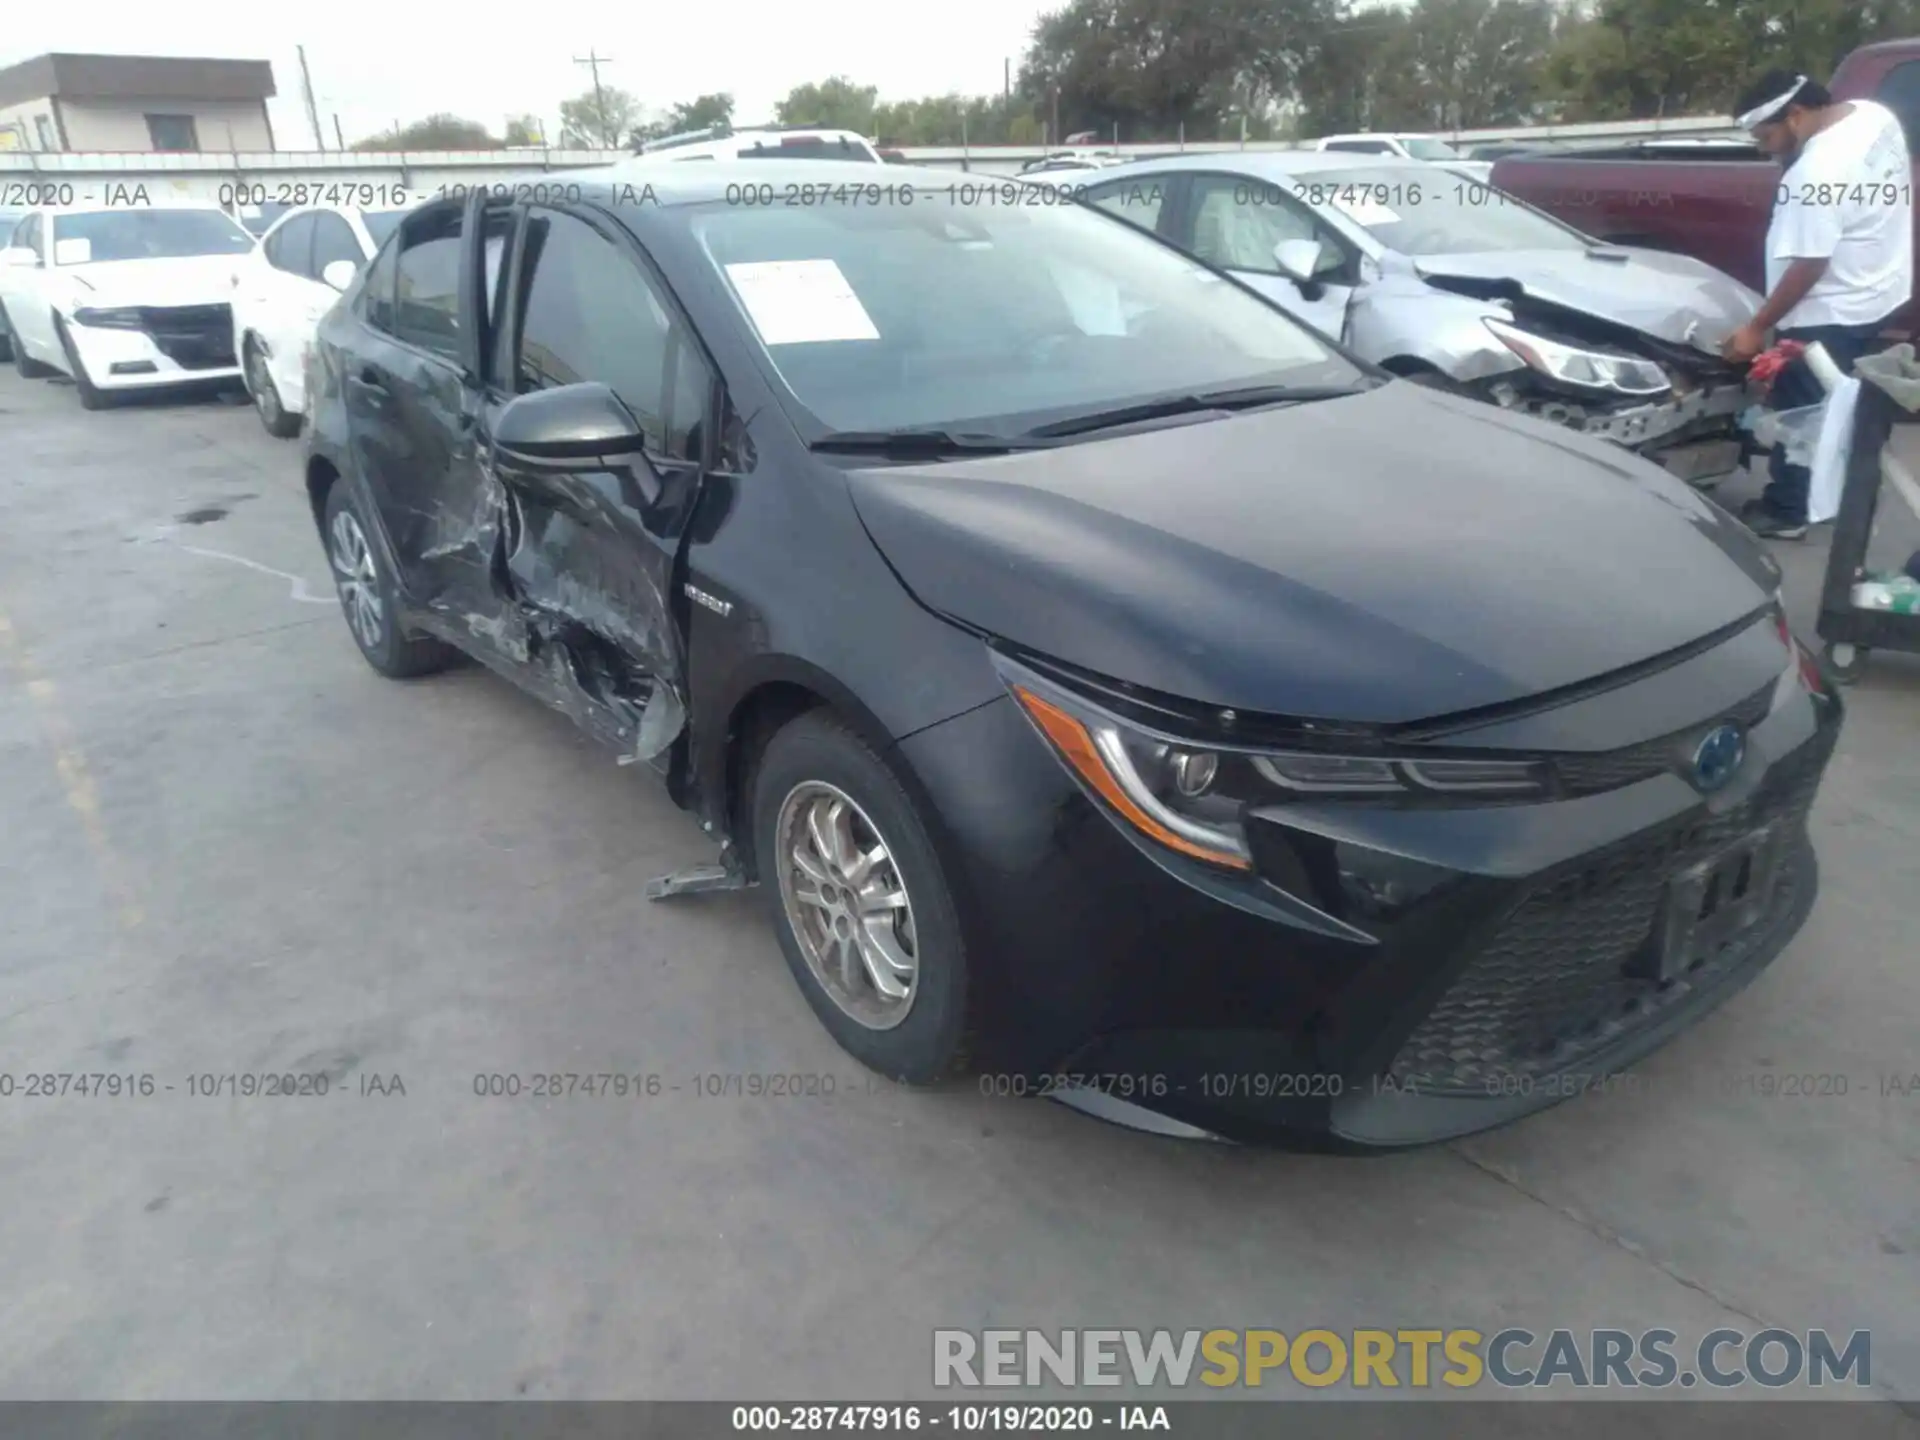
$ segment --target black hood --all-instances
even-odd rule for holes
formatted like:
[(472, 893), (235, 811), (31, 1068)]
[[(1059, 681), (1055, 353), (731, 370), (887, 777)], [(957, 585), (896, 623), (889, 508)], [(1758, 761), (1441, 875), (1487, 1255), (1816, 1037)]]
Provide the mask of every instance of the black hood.
[(1002, 457), (856, 470), (848, 477), (857, 510), (875, 542), (915, 596), (931, 609), (1050, 658), (1192, 701), (1266, 714), (1384, 724), (1455, 714), (1584, 682), (1686, 645), (1762, 607), (1775, 583), (1760, 547), (1740, 524), (1650, 463), (1561, 429), (1401, 381), (1355, 396)]

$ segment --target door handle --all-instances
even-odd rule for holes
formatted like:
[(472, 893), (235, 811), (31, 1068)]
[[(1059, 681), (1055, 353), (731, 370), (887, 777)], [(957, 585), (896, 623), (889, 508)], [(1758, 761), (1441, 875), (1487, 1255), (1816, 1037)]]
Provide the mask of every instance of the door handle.
[(360, 371), (358, 379), (360, 384), (370, 389), (384, 393), (387, 391), (387, 387), (379, 372), (370, 366), (363, 366)]

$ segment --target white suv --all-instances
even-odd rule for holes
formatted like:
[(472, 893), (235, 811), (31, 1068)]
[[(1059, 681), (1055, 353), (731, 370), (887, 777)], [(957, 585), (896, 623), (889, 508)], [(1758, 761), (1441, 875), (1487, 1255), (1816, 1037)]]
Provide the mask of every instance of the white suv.
[(0, 255), (0, 296), (16, 364), (24, 377), (62, 372), (72, 377), (84, 409), (101, 409), (116, 392), (239, 379), (228, 306), (234, 268), (254, 250), (254, 237), (217, 206), (179, 203), (148, 208), (45, 208), (30, 210), (14, 227)]
[(1485, 183), (1490, 177), (1492, 166), (1490, 162), (1469, 160), (1449, 143), (1431, 135), (1408, 132), (1369, 132), (1321, 137), (1308, 146), (1313, 150), (1391, 156), (1436, 164), (1469, 178)]
[(678, 161), (738, 159), (832, 159), (881, 164), (886, 162), (866, 138), (847, 130), (770, 126), (735, 129), (720, 126), (645, 142), (636, 154)]

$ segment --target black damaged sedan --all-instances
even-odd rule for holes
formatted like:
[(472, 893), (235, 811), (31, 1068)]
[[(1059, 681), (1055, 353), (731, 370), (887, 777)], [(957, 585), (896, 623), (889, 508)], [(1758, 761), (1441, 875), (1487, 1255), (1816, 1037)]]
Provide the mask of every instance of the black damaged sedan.
[(1634, 1061), (1753, 979), (1801, 928), (1817, 890), (1806, 816), (1841, 722), (1841, 705), (1785, 623), (1774, 566), (1745, 528), (1656, 468), (1604, 443), (1385, 377), (1226, 278), (1123, 223), (1020, 185), (960, 188), (951, 174), (823, 163), (686, 168), (641, 160), (518, 203), (479, 195), (415, 210), (319, 329), (305, 479), (351, 633), (378, 672), (418, 676), (469, 652), (654, 772), (718, 845), (717, 863), (656, 881), (655, 897), (758, 884), (796, 981), (834, 1038), (869, 1067), (917, 1083), (971, 1068), (996, 1093), (1050, 1094), (1106, 1117), (1176, 1133), (1372, 1149), (1430, 1142), (1513, 1120)]

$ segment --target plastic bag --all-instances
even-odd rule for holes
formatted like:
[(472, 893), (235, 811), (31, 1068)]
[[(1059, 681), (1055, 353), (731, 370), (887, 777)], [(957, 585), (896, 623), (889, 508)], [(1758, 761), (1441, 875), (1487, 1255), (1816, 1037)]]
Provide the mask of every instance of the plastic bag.
[(1823, 412), (1809, 463), (1811, 474), (1807, 512), (1808, 523), (1818, 524), (1832, 519), (1837, 515), (1851, 451), (1854, 415), (1860, 389), (1860, 380), (1849, 377), (1832, 391), (1824, 407), (1812, 407)]
[(1777, 445), (1785, 445), (1785, 463), (1811, 468), (1827, 405), (1818, 404), (1783, 411), (1775, 411), (1762, 408), (1750, 409), (1742, 418), (1757, 447), (1769, 451)]

